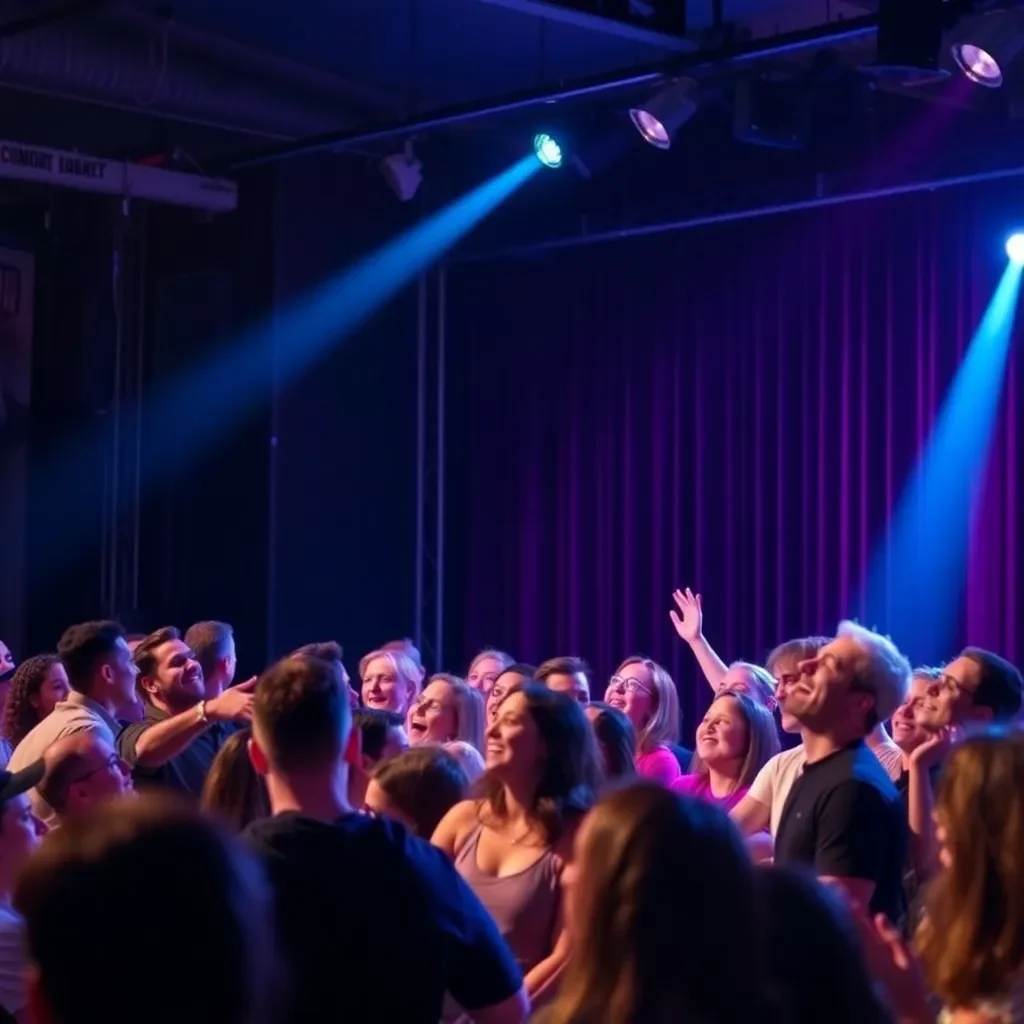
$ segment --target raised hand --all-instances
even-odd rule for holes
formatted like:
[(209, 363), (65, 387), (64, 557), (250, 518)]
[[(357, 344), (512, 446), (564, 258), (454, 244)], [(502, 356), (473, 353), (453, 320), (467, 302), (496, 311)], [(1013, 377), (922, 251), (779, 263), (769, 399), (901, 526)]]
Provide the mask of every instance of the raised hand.
[(702, 611), (701, 596), (692, 592), (689, 587), (684, 591), (676, 590), (672, 595), (678, 611), (674, 610), (670, 611), (670, 619), (680, 638), (689, 643), (693, 643), (702, 637)]
[(253, 711), (254, 690), (256, 685), (256, 676), (244, 682), (229, 688), (212, 700), (208, 701), (206, 707), (209, 718), (214, 721), (233, 721), (238, 722), (251, 720)]

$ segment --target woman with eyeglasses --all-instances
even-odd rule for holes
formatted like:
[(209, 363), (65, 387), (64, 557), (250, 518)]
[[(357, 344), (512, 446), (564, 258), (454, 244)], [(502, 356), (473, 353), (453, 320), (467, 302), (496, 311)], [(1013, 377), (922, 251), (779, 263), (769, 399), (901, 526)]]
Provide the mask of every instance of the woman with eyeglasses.
[(486, 697), (486, 728), (490, 727), (496, 719), (499, 707), (506, 696), (510, 693), (513, 688), (534, 680), (536, 670), (534, 666), (522, 663), (512, 663), (500, 672)]
[(410, 708), (406, 722), (406, 729), (411, 746), (431, 744), (439, 745), (456, 741), (465, 741), (478, 750), (483, 748), (484, 702), (480, 694), (454, 675), (439, 673), (430, 677), (423, 691)]
[(438, 825), (431, 841), (451, 856), (458, 871), (491, 914), (524, 972), (527, 990), (534, 1005), (552, 990), (568, 950), (561, 917), (560, 877), (565, 864), (570, 857), (575, 830), (592, 803), (600, 773), (594, 736), (581, 706), (571, 698), (530, 682), (514, 687), (502, 700), (496, 718), (486, 734), (486, 772), (478, 785), (479, 797), (457, 803)]
[(674, 681), (665, 669), (649, 658), (633, 655), (622, 663), (611, 678), (604, 697), (604, 703), (623, 712), (631, 722), (637, 734), (636, 768), (639, 775), (669, 786), (681, 776), (681, 768), (670, 747), (679, 737), (679, 703)]

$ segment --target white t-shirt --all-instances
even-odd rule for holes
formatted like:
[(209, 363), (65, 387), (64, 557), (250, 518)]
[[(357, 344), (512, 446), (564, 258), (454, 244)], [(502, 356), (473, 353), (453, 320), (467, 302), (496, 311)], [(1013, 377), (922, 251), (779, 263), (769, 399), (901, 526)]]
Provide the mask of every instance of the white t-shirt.
[(888, 739), (874, 747), (869, 747), (889, 776), (891, 780), (895, 782), (903, 772), (903, 761), (901, 749), (891, 740)]
[(24, 979), (27, 962), (23, 919), (7, 904), (0, 902), (0, 1003), (10, 1014), (15, 1015), (23, 1010), (27, 1002)]
[(773, 756), (762, 768), (751, 785), (746, 796), (769, 808), (770, 814), (770, 823), (769, 828), (773, 839), (776, 835), (786, 801), (793, 785), (802, 772), (805, 762), (805, 753), (802, 745)]

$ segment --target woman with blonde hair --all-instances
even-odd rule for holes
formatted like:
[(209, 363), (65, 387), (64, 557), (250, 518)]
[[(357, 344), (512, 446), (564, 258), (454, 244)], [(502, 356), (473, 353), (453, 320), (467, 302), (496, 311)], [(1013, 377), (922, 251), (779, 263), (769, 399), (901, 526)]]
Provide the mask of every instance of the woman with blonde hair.
[(479, 652), (472, 660), (467, 671), (466, 682), (471, 688), (479, 691), (486, 700), (498, 676), (507, 668), (515, 663), (515, 659), (507, 653), (496, 649), (486, 649)]
[(653, 660), (640, 656), (631, 656), (622, 663), (611, 678), (603, 702), (621, 711), (629, 718), (637, 734), (637, 770), (640, 775), (666, 785), (673, 783), (681, 774), (679, 763), (668, 745), (678, 740), (679, 726), (679, 704), (675, 684), (668, 672)]
[(432, 675), (423, 690), (410, 707), (406, 723), (410, 745), (444, 744), (456, 741), (465, 741), (480, 751), (483, 745), (484, 713), (484, 701), (480, 693), (455, 676), (444, 673)]
[[(761, 999), (757, 962), (743, 961), (743, 984), (737, 984), (723, 965), (736, 964), (736, 950), (751, 948), (756, 935), (754, 870), (741, 838), (721, 808), (682, 797), (647, 781), (609, 792), (596, 806), (576, 834), (574, 857), (563, 873), (567, 927), (571, 938), (571, 951), (555, 1002), (540, 1018), (542, 1024), (597, 1024), (702, 1022), (744, 1024), (768, 1019)], [(680, 930), (683, 919), (692, 925)]]
[(404, 717), (419, 693), (422, 679), (420, 670), (412, 659), (407, 654), (397, 650), (386, 650), (382, 648), (374, 651), (363, 657), (359, 664), (359, 672), (361, 683), (360, 695), (363, 706), (380, 710), (392, 711)]
[(671, 785), (674, 791), (718, 803), (729, 811), (741, 800), (765, 763), (780, 751), (780, 742), (773, 715), (764, 704), (742, 692), (723, 690), (715, 697), (696, 732), (696, 750), (690, 773), (682, 776)]

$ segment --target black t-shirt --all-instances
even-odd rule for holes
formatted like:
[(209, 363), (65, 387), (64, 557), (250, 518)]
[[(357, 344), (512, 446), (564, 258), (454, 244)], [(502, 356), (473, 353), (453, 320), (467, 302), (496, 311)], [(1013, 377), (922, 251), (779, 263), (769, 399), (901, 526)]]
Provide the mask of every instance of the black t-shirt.
[(340, 1020), (438, 1024), (446, 990), (468, 1011), (499, 1003), (518, 992), (524, 979), (493, 920), (443, 852), (406, 832), (398, 823), (352, 813), (329, 825), (294, 812), (250, 824), (243, 836), (263, 861), (275, 891), (279, 938), (291, 971), (292, 1012), (287, 1015), (291, 1024)]
[(216, 723), (194, 738), (183, 751), (160, 767), (148, 768), (137, 765), (137, 744), (140, 736), (154, 725), (171, 716), (147, 703), (142, 721), (126, 725), (117, 737), (117, 751), (132, 769), (133, 782), (136, 788), (168, 788), (196, 798), (200, 797), (206, 776), (219, 749), (236, 727), (230, 723)]
[(907, 843), (906, 812), (894, 786), (875, 756), (860, 741), (804, 767), (803, 774), (794, 783), (783, 811), (775, 841), (775, 863), (811, 865), (817, 875), (869, 880), (875, 883), (870, 909), (874, 913), (884, 913), (897, 923), (905, 914), (902, 879)]

